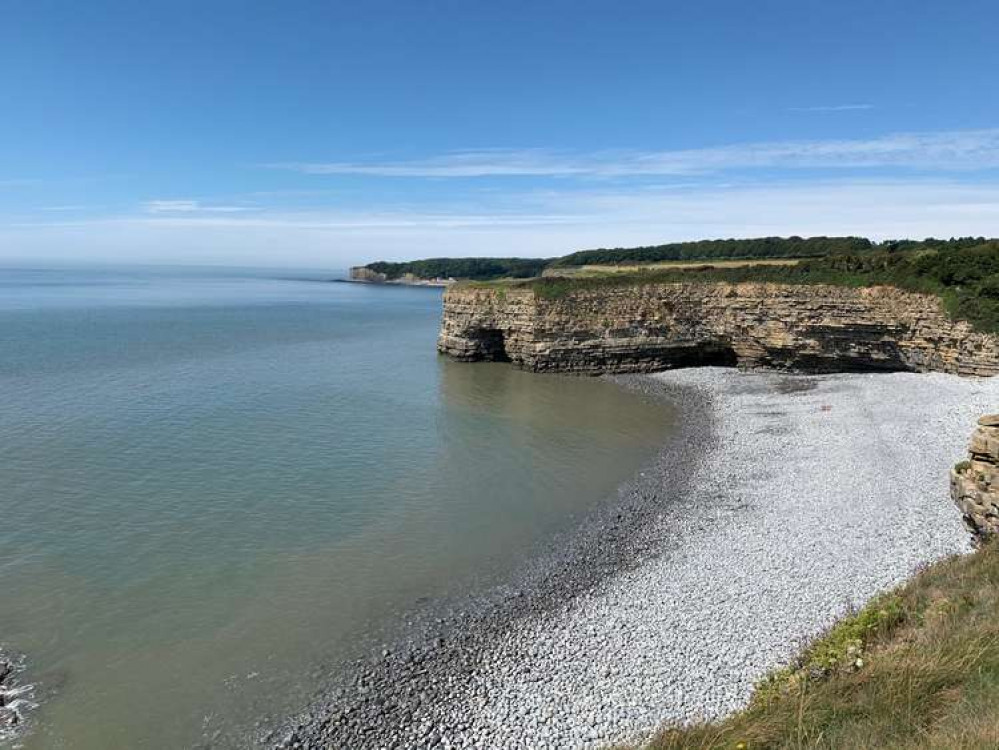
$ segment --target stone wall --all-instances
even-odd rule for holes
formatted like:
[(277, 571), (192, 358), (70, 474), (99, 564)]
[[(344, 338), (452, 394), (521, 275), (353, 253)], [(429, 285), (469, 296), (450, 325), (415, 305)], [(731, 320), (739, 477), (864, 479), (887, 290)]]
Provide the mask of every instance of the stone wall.
[(599, 287), (552, 299), (536, 295), (531, 287), (459, 285), (446, 291), (438, 350), (461, 360), (508, 360), (528, 370), (590, 374), (653, 371), (698, 364), (760, 366), (821, 372), (868, 370), (940, 371), (965, 375), (991, 376), (999, 372), (999, 337), (974, 332), (968, 323), (949, 320), (938, 298), (887, 287), (851, 288), (826, 285), (790, 285), (767, 283), (706, 283), (702, 282)]
[(979, 419), (977, 428), (973, 434), (969, 447), (969, 459), (955, 466), (951, 473), (951, 495), (961, 512), (967, 525), (974, 535), (980, 539), (999, 533), (999, 415), (988, 415)]

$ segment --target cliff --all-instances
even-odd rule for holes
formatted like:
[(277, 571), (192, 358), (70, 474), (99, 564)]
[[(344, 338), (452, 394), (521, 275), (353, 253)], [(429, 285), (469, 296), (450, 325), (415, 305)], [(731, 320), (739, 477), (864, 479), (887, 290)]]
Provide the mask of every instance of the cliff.
[(979, 540), (999, 533), (999, 415), (986, 415), (979, 419), (977, 428), (972, 436), (969, 447), (969, 459), (955, 466), (951, 473), (951, 495), (961, 512), (968, 527)]
[(700, 364), (760, 366), (821, 372), (868, 370), (938, 371), (966, 375), (989, 376), (999, 373), (999, 336), (975, 332), (968, 323), (949, 319), (936, 296), (913, 293), (887, 286), (858, 288), (827, 285), (692, 282), (636, 284), (577, 290), (563, 297), (548, 298), (528, 285), (456, 286), (446, 291), (438, 350), (459, 360), (506, 360), (529, 370), (589, 374), (653, 371)]
[(391, 284), (398, 285), (444, 287), (453, 282), (452, 280), (443, 278), (422, 278), (410, 273), (404, 273), (397, 277), (390, 278), (386, 273), (380, 272), (364, 266), (350, 267), (350, 281), (378, 284)]
[(389, 280), (386, 274), (374, 271), (364, 266), (355, 266), (350, 268), (349, 274), (351, 280), (373, 283), (385, 283)]

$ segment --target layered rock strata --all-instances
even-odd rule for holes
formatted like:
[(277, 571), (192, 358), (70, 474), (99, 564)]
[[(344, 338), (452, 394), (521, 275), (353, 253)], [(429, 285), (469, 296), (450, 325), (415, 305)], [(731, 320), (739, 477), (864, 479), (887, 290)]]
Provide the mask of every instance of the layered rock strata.
[(951, 472), (951, 495), (961, 512), (968, 527), (977, 538), (982, 539), (999, 533), (999, 414), (981, 416), (969, 446), (969, 459), (958, 464)]
[(528, 370), (590, 374), (656, 371), (698, 364), (760, 366), (820, 372), (876, 370), (947, 372), (962, 375), (989, 376), (999, 373), (999, 337), (973, 331), (968, 323), (949, 319), (938, 298), (889, 287), (852, 288), (827, 285), (790, 285), (767, 283), (676, 283), (597, 287), (549, 299), (530, 287), (458, 285), (446, 291), (438, 350), (457, 359), (510, 361)]

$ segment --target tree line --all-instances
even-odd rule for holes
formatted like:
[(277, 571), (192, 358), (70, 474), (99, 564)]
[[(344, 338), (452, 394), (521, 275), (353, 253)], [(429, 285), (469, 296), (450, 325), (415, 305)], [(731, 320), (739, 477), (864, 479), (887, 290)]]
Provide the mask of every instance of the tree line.
[(539, 275), (550, 261), (546, 259), (516, 258), (433, 258), (406, 262), (390, 262), (380, 261), (368, 264), (366, 268), (385, 275), (390, 280), (397, 279), (409, 274), (421, 279), (451, 279), (491, 280), (501, 278), (527, 278)]
[[(421, 279), (493, 280), (503, 278), (523, 279), (540, 276), (545, 269), (586, 265), (623, 265), (672, 261), (704, 261), (706, 265), (716, 260), (791, 258), (804, 259), (802, 263), (784, 270), (744, 270), (744, 274), (767, 273), (771, 275), (828, 274), (850, 271), (867, 275), (888, 273), (888, 265), (900, 274), (904, 268), (910, 283), (942, 274), (934, 283), (952, 286), (944, 277), (949, 273), (954, 280), (977, 271), (976, 251), (995, 246), (996, 241), (980, 237), (963, 237), (946, 239), (928, 238), (921, 240), (900, 239), (875, 242), (863, 237), (801, 237), (794, 236), (745, 239), (718, 239), (629, 248), (587, 250), (552, 259), (507, 257), (435, 258), (403, 262), (374, 262), (365, 266), (370, 270), (384, 274), (390, 279), (397, 279), (409, 274)], [(814, 263), (827, 258), (828, 263)]]
[(891, 241), (872, 246), (871, 251), (809, 259), (793, 265), (761, 265), (730, 268), (705, 266), (683, 269), (667, 267), (593, 277), (555, 278), (538, 279), (533, 284), (538, 294), (548, 297), (561, 297), (581, 289), (611, 285), (703, 281), (725, 281), (730, 282), (759, 281), (799, 284), (831, 284), (847, 286), (891, 285), (912, 291), (935, 294), (941, 297), (948, 312), (955, 318), (969, 321), (978, 330), (999, 334), (999, 241), (982, 238), (959, 238), (944, 240), (929, 239), (921, 241)]
[(870, 240), (860, 237), (828, 237), (822, 236), (805, 238), (794, 236), (786, 238), (770, 237), (747, 239), (715, 239), (628, 248), (598, 249), (578, 251), (554, 260), (551, 265), (555, 267), (619, 264), (648, 263), (671, 261), (789, 258), (813, 257), (869, 251), (874, 245)]

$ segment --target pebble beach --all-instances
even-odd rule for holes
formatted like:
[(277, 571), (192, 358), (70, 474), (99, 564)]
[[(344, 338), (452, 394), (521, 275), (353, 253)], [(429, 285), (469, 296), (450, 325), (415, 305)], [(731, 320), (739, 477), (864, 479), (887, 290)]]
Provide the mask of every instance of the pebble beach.
[(902, 582), (922, 565), (970, 549), (970, 537), (948, 495), (948, 469), (962, 457), (976, 418), (999, 403), (999, 381), (905, 373), (808, 376), (702, 368), (616, 378), (623, 385), (681, 404), (685, 425), (658, 457), (570, 537), (553, 542), (551, 551), (528, 563), (520, 578), (436, 617), (414, 621), (410, 637), (347, 671), (305, 715), (263, 738), (273, 747), (296, 748), (599, 748), (622, 742), (643, 742), (661, 725), (718, 718), (745, 705), (757, 680), (792, 659), (804, 643), (877, 594)]

